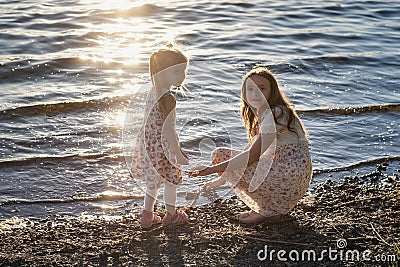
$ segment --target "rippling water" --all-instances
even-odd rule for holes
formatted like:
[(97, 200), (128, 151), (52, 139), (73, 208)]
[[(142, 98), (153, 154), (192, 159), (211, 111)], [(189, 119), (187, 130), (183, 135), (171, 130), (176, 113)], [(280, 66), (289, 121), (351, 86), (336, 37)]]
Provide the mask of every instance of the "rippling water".
[[(390, 159), (393, 166), (399, 166), (400, 62), (400, 3), (396, 1), (323, 1), (255, 1), (248, 3), (241, 1), (146, 1), (102, 1), (98, 0), (54, 1), (0, 1), (0, 100), (0, 219), (16, 216), (40, 217), (57, 214), (121, 214), (132, 211), (140, 201), (141, 192), (129, 177), (124, 158), (129, 158), (129, 138), (134, 136), (142, 107), (144, 94), (138, 92), (149, 83), (147, 59), (152, 51), (168, 41), (175, 41), (192, 58), (186, 83), (191, 92), (185, 97), (178, 96), (178, 117), (181, 142), (193, 161), (206, 160), (214, 145), (230, 145), (239, 148), (244, 146), (247, 139), (239, 115), (239, 92), (241, 77), (255, 65), (266, 65), (277, 75), (309, 131), (312, 156), (316, 182), (325, 179), (324, 173), (337, 170), (350, 170), (355, 166), (372, 165)], [(197, 191), (199, 184), (212, 177), (195, 180), (186, 179), (179, 195), (181, 203), (191, 201), (185, 191)]]

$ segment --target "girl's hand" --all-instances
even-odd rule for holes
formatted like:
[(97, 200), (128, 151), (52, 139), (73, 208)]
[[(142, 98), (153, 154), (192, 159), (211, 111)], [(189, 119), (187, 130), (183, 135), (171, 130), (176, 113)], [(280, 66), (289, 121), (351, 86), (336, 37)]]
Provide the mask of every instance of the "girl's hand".
[(192, 167), (189, 171), (189, 177), (191, 177), (204, 176), (213, 173), (211, 172), (210, 171), (210, 167), (202, 164), (196, 164), (196, 165)]

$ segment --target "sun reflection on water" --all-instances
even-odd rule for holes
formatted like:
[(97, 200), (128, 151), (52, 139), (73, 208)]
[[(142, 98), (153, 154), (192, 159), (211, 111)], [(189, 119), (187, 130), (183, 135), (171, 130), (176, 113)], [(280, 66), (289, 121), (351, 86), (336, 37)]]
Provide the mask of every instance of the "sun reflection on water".
[(106, 125), (115, 127), (121, 129), (123, 128), (125, 119), (125, 115), (126, 111), (124, 110), (117, 110), (113, 113), (108, 113), (104, 120), (104, 121)]
[(137, 66), (141, 61), (141, 55), (145, 53), (146, 48), (151, 47), (154, 41), (152, 38), (144, 38), (146, 34), (151, 33), (151, 28), (154, 25), (148, 19), (149, 8), (145, 5), (151, 2), (147, 1), (137, 1), (121, 0), (117, 1), (107, 0), (103, 1), (93, 0), (82, 0), (84, 4), (89, 6), (102, 17), (106, 18), (103, 24), (95, 22), (87, 24), (87, 28), (95, 35), (94, 39), (95, 45), (83, 49), (79, 55), (79, 57), (82, 61), (86, 61), (107, 64), (111, 63), (116, 64), (120, 64), (123, 66)]

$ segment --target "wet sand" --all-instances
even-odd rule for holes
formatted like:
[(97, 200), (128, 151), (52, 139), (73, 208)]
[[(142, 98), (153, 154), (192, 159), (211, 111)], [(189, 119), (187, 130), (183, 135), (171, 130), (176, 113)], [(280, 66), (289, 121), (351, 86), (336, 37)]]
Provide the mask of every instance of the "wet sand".
[(242, 225), (233, 217), (239, 212), (247, 209), (237, 198), (219, 199), (209, 205), (186, 208), (190, 219), (189, 224), (177, 227), (165, 227), (160, 224), (145, 231), (140, 228), (137, 214), (111, 220), (99, 217), (88, 218), (68, 217), (60, 216), (54, 219), (33, 220), (14, 218), (0, 223), (0, 266), (7, 266), (251, 266), (399, 266), (400, 258), (400, 184), (398, 174), (388, 175), (381, 172), (383, 166), (379, 165), (376, 169), (361, 177), (345, 177), (344, 182), (339, 184), (327, 181), (314, 187), (309, 195), (302, 200), (290, 214), (290, 220), (278, 223), (267, 222), (256, 225)]

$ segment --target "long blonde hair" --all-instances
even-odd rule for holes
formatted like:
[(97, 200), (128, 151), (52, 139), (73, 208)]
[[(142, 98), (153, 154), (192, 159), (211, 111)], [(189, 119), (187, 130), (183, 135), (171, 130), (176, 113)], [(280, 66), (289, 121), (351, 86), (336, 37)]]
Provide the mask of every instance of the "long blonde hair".
[[(296, 112), (292, 106), (290, 102), (283, 93), (277, 80), (270, 70), (265, 67), (256, 67), (249, 71), (243, 78), (241, 92), (241, 116), (248, 134), (250, 141), (258, 134), (258, 119), (253, 110), (251, 106), (247, 103), (246, 92), (246, 80), (255, 75), (261, 76), (269, 81), (271, 85), (271, 93), (269, 99), (267, 99), (269, 105), (272, 111), (274, 118), (276, 124), (282, 125), (278, 119), (287, 117), (287, 125), (283, 125), (289, 129), (287, 130), (297, 133), (293, 127), (297, 116)], [(305, 135), (308, 136), (308, 133), (301, 120), (297, 120), (300, 124), (302, 130)], [(279, 107), (283, 110), (278, 115), (275, 108), (275, 107)]]
[[(158, 91), (161, 89), (155, 78), (155, 74), (156, 74), (172, 66), (183, 64), (187, 64), (189, 60), (183, 53), (182, 51), (174, 47), (173, 44), (169, 43), (164, 47), (152, 53), (150, 57), (149, 64), (149, 70), (152, 82), (154, 89)], [(188, 89), (183, 85), (182, 85), (177, 88), (184, 94), (184, 91)]]

